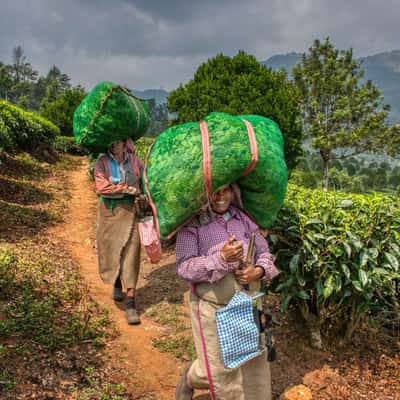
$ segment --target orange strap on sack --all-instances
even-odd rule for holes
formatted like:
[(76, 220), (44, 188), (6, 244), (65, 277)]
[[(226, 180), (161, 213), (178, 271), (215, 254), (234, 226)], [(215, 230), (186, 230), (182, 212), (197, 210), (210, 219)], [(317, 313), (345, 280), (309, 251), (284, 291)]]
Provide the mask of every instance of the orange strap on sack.
[(253, 127), (250, 122), (244, 119), (242, 120), (245, 124), (247, 129), (249, 139), (251, 156), (251, 160), (249, 165), (243, 174), (243, 176), (247, 176), (255, 167), (258, 161), (258, 148), (254, 130)]
[(208, 201), (211, 202), (212, 192), (212, 184), (211, 161), (210, 148), (209, 137), (209, 133), (207, 123), (204, 121), (200, 121), (200, 128), (202, 141), (203, 161), (203, 168), (204, 182)]
[[(203, 167), (204, 183), (206, 191), (208, 201), (211, 202), (212, 192), (212, 182), (211, 161), (210, 148), (209, 133), (207, 124), (205, 121), (201, 121), (200, 124), (201, 137), (202, 141), (203, 161)], [(254, 169), (258, 161), (258, 148), (255, 134), (254, 129), (250, 122), (244, 119), (243, 120), (247, 130), (249, 141), (251, 157), (250, 163), (244, 172), (242, 176), (246, 176), (251, 173)]]

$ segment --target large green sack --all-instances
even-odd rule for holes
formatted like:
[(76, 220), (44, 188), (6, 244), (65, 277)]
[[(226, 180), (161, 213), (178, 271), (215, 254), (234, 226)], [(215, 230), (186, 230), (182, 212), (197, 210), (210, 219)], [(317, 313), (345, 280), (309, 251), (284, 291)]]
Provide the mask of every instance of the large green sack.
[[(283, 202), (287, 186), (288, 173), (284, 158), (283, 137), (277, 124), (270, 119), (255, 115), (233, 116), (223, 113), (211, 113), (205, 118), (209, 131), (213, 193), (223, 185), (235, 182), (239, 183), (245, 210), (263, 229), (271, 226)], [(167, 129), (159, 135), (149, 153), (146, 171), (148, 183), (148, 190), (157, 211), (161, 238), (166, 238), (198, 211), (208, 201), (204, 184), (202, 143), (199, 122), (190, 122)], [(258, 161), (254, 170), (248, 176), (243, 176), (251, 160), (251, 154), (247, 129), (242, 119), (249, 121), (254, 128), (258, 149)]]
[(150, 116), (149, 105), (147, 101), (135, 97), (128, 89), (110, 82), (103, 82), (96, 85), (92, 91), (86, 96), (75, 111), (73, 119), (73, 125), (74, 133), (77, 144), (90, 151), (95, 153), (104, 152), (112, 142), (130, 137), (135, 140), (144, 135), (150, 123)]

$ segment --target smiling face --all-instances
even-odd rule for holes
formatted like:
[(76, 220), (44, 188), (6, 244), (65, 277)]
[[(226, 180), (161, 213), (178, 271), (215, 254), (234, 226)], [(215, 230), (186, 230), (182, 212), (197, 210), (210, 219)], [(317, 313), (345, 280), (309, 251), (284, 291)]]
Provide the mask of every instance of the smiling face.
[(211, 207), (213, 211), (219, 214), (223, 214), (227, 211), (231, 204), (233, 199), (233, 192), (230, 186), (228, 186), (219, 190), (212, 196)]

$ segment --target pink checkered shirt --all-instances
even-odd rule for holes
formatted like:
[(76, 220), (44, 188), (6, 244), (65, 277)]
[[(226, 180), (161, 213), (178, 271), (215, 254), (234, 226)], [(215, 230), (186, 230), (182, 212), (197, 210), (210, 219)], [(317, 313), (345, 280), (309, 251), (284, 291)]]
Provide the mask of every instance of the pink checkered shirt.
[(246, 255), (251, 233), (256, 232), (256, 238), (255, 265), (262, 267), (265, 273), (262, 279), (266, 280), (270, 280), (280, 273), (274, 265), (274, 258), (269, 251), (267, 242), (261, 234), (257, 225), (245, 214), (236, 207), (232, 206), (229, 209), (230, 216), (214, 214), (211, 222), (205, 225), (201, 225), (197, 218), (179, 231), (177, 236), (176, 247), (177, 272), (180, 277), (185, 280), (192, 283), (207, 282), (213, 283), (221, 279), (228, 273), (232, 272), (238, 268), (238, 262), (232, 263), (224, 262), (221, 257), (220, 253), (223, 246), (230, 236), (234, 235), (238, 241), (243, 241), (244, 253)]

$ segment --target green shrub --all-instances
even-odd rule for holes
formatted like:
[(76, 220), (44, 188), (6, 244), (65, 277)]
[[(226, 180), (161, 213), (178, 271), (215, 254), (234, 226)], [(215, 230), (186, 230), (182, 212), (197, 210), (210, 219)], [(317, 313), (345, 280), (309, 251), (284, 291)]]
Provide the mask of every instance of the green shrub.
[(9, 151), (16, 151), (20, 150), (31, 151), (42, 145), (51, 145), (58, 134), (59, 136), (59, 129), (49, 121), (35, 113), (26, 111), (3, 100), (0, 100), (0, 146)]
[(148, 150), (153, 142), (154, 142), (155, 138), (145, 137), (141, 138), (135, 142), (136, 154), (145, 164), (145, 161)]
[(66, 153), (80, 155), (88, 154), (87, 152), (77, 145), (74, 137), (68, 136), (56, 136), (54, 143), (54, 148), (58, 151), (62, 153)]
[(284, 311), (290, 304), (299, 310), (310, 331), (312, 343), (319, 348), (322, 344), (320, 334), (330, 332), (349, 339), (363, 316), (380, 311), (382, 304), (397, 306), (395, 281), (400, 278), (399, 262), (400, 258), (400, 198), (377, 194), (367, 195), (353, 195), (336, 192), (326, 192), (291, 186), (284, 205), (270, 234), (271, 247), (277, 256), (277, 264), (281, 272), (274, 289), (281, 294), (281, 307)]
[(6, 150), (12, 147), (12, 145), (11, 138), (9, 134), (9, 130), (7, 126), (0, 115), (0, 151)]

